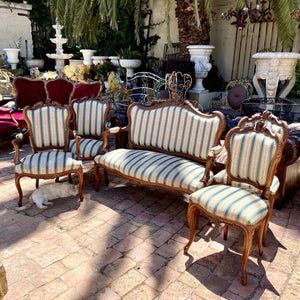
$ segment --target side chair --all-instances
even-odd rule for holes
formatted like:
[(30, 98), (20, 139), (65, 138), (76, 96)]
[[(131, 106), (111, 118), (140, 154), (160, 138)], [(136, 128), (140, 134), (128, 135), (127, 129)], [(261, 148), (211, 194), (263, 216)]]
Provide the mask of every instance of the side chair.
[(101, 93), (102, 89), (102, 84), (99, 80), (98, 82), (87, 82), (89, 83), (82, 82), (76, 83), (73, 91), (71, 97), (71, 101), (75, 99), (79, 100), (84, 97), (99, 97)]
[(73, 92), (74, 86), (73, 82), (70, 81), (63, 78), (58, 78), (56, 79), (50, 80), (46, 82), (46, 87), (47, 99), (53, 102), (53, 101), (57, 102), (62, 105), (69, 105), (71, 101), (71, 96)]
[[(229, 131), (225, 139), (225, 145), (228, 155), (226, 166), (227, 179), (225, 183), (209, 186), (204, 188), (191, 194), (189, 198), (188, 216), (188, 220), (190, 231), (190, 239), (184, 249), (184, 253), (187, 253), (194, 239), (198, 216), (200, 211), (206, 215), (210, 220), (240, 227), (244, 232), (244, 247), (242, 257), (241, 281), (244, 286), (247, 282), (247, 273), (246, 269), (248, 257), (251, 249), (253, 237), (256, 228), (258, 227), (258, 242), (259, 254), (263, 255), (263, 244), (265, 247), (265, 242), (267, 226), (272, 213), (274, 201), (274, 196), (278, 187), (278, 180), (274, 180), (274, 175), (278, 164), (281, 158), (283, 147), (282, 137), (272, 131), (262, 122), (258, 122), (253, 126), (248, 126), (243, 129), (236, 127)], [(224, 232), (224, 239), (227, 239), (227, 232)], [(250, 184), (256, 189), (249, 189)]]
[[(53, 103), (38, 103), (32, 107), (28, 106), (24, 108), (23, 114), (29, 130), (24, 134), (19, 134), (12, 142), (15, 149), (15, 155), (14, 159), (15, 167), (15, 182), (19, 195), (18, 206), (22, 206), (22, 199), (23, 195), (20, 183), (20, 179), (25, 176), (36, 179), (36, 186), (38, 189), (39, 179), (47, 179), (56, 178), (74, 173), (78, 174), (79, 180), (79, 189), (80, 201), (83, 201), (82, 187), (83, 183), (83, 178), (82, 161), (77, 159), (76, 155), (69, 151), (70, 136), (69, 135), (69, 124), (71, 116), (71, 112), (69, 106), (62, 106), (55, 102)], [(32, 154), (28, 155), (21, 160), (20, 157), (19, 143), (25, 136), (29, 136), (30, 143), (32, 150)], [(79, 150), (80, 137), (76, 141)]]
[[(106, 131), (107, 129), (106, 125), (108, 116), (110, 109), (110, 104), (108, 100), (104, 101), (97, 97), (93, 98), (86, 97), (78, 100), (73, 100), (71, 104), (72, 113), (74, 118), (73, 123), (75, 130), (73, 131), (74, 139), (71, 139), (69, 149), (70, 152), (74, 154), (78, 151), (80, 160), (89, 160), (93, 159), (96, 155), (100, 154), (100, 150), (104, 142), (101, 140), (103, 131)], [(80, 135), (80, 144), (78, 150), (77, 147), (76, 140)]]

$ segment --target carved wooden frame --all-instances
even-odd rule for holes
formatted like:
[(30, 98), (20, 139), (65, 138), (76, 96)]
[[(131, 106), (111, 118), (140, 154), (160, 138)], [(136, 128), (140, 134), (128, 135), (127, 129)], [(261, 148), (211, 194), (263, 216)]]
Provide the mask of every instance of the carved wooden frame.
[[(73, 123), (75, 129), (76, 128), (77, 128), (76, 120), (76, 116), (74, 108), (74, 104), (77, 103), (81, 103), (87, 101), (96, 101), (103, 105), (107, 104), (107, 108), (103, 119), (103, 132), (107, 130), (107, 121), (111, 106), (110, 102), (108, 100), (104, 100), (100, 97), (84, 97), (84, 98), (72, 100), (71, 105), (71, 110), (72, 118), (71, 122)], [(82, 138), (89, 138), (99, 140), (103, 139), (101, 135), (101, 137), (93, 135), (87, 135), (83, 136), (80, 136), (80, 140)], [(80, 150), (77, 149), (78, 157), (81, 160), (90, 160), (94, 158), (96, 156), (89, 157), (85, 157), (87, 158), (82, 157)], [(76, 136), (74, 132), (74, 130), (72, 136), (74, 136), (74, 138), (79, 137), (78, 135)]]
[[(54, 149), (62, 150), (65, 152), (69, 152), (70, 132), (69, 126), (71, 115), (71, 108), (67, 105), (62, 106), (56, 102), (51, 102), (47, 101), (45, 104), (41, 102), (38, 103), (32, 107), (26, 106), (23, 112), (25, 120), (28, 126), (28, 130), (24, 136), (19, 137), (17, 136), (12, 142), (15, 149), (15, 154), (14, 161), (15, 165), (20, 164), (20, 152), (19, 143), (24, 137), (29, 137), (30, 143), (32, 150), (33, 154), (35, 154), (39, 151)], [(43, 107), (51, 106), (62, 110), (65, 109), (69, 112), (66, 121), (66, 141), (65, 145), (61, 147), (57, 146), (37, 147), (34, 141), (32, 129), (32, 124), (27, 116), (26, 112), (30, 110), (32, 111)], [(15, 182), (19, 195), (18, 207), (22, 206), (22, 201), (23, 195), (20, 183), (20, 179), (23, 177), (28, 177), (36, 179), (36, 187), (38, 189), (39, 179), (48, 179), (57, 178), (62, 176), (69, 175), (69, 176), (73, 173), (77, 174), (79, 178), (79, 191), (80, 201), (83, 201), (82, 187), (83, 185), (83, 171), (82, 166), (80, 168), (73, 170), (66, 171), (53, 174), (38, 174), (24, 173), (20, 174), (15, 172)], [(76, 149), (80, 148), (79, 147), (80, 141), (80, 137), (76, 139)]]
[[(153, 147), (147, 146), (140, 146), (133, 143), (131, 137), (131, 129), (132, 121), (130, 115), (131, 110), (136, 106), (140, 108), (148, 111), (171, 106), (181, 107), (201, 117), (209, 119), (213, 118), (217, 116), (220, 120), (220, 128), (214, 142), (213, 146), (217, 145), (226, 126), (226, 121), (225, 117), (222, 113), (217, 111), (212, 113), (208, 115), (196, 110), (189, 102), (185, 101), (178, 102), (169, 101), (169, 100), (158, 104), (154, 106), (148, 107), (143, 106), (138, 103), (134, 103), (129, 106), (127, 113), (128, 119), (129, 121), (127, 126), (120, 129), (117, 134), (124, 132), (128, 132), (128, 148), (135, 149), (141, 149), (150, 150), (167, 154), (169, 154), (185, 158), (190, 159), (197, 162), (206, 163), (205, 172), (201, 180), (205, 186), (209, 178), (209, 173), (211, 169), (212, 163), (212, 159), (208, 157), (207, 160), (204, 160), (184, 153), (172, 152)], [(116, 170), (110, 168), (101, 164), (94, 163), (94, 172), (97, 183), (96, 186), (96, 190), (99, 191), (100, 181), (100, 176), (99, 169), (100, 167), (104, 168), (105, 182), (108, 185), (108, 180), (107, 171), (118, 175), (136, 184), (152, 186), (159, 187), (169, 190), (183, 192), (189, 194), (192, 192), (186, 189), (180, 188), (169, 187), (162, 184), (153, 183), (147, 182), (131, 177), (125, 175)], [(103, 132), (103, 142), (102, 153), (104, 153), (106, 147), (108, 142), (108, 136), (111, 134), (108, 132)]]
[[(275, 133), (265, 126), (263, 122), (258, 122), (255, 127), (250, 126), (243, 129), (236, 127), (229, 131), (225, 139), (225, 146), (229, 154), (226, 166), (226, 170), (230, 181), (226, 183), (229, 184), (231, 180), (248, 183), (263, 190), (261, 196), (267, 199), (269, 203), (269, 208), (266, 217), (254, 226), (249, 225), (247, 226), (236, 221), (232, 221), (215, 215), (207, 211), (197, 203), (193, 203), (190, 199), (188, 210), (188, 220), (190, 231), (190, 236), (189, 241), (184, 248), (184, 253), (187, 253), (194, 239), (198, 217), (200, 211), (206, 215), (213, 222), (225, 223), (224, 239), (227, 239), (228, 225), (234, 225), (243, 229), (244, 233), (244, 247), (242, 257), (241, 284), (246, 285), (247, 281), (247, 272), (246, 270), (248, 257), (251, 249), (253, 237), (256, 228), (259, 227), (258, 236), (259, 255), (263, 254), (263, 246), (265, 246), (265, 242), (267, 226), (272, 213), (274, 202), (274, 196), (269, 193), (272, 182), (276, 169), (276, 167), (281, 158), (283, 147), (282, 137)], [(255, 182), (248, 180), (242, 180), (239, 178), (233, 176), (230, 171), (230, 163), (231, 159), (230, 152), (230, 139), (233, 134), (241, 134), (254, 131), (262, 133), (272, 138), (276, 143), (276, 151), (271, 163), (269, 174), (266, 184), (263, 186), (259, 185)]]

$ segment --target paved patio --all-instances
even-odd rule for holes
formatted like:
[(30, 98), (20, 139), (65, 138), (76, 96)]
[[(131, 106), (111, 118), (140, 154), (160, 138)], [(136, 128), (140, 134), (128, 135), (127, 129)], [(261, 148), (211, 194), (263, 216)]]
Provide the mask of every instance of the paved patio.
[[(28, 299), (103, 299), (107, 300), (120, 299), (194, 299), (299, 299), (300, 289), (300, 189), (292, 201), (280, 210), (274, 210), (267, 237), (267, 246), (262, 257), (258, 256), (257, 242), (254, 242), (248, 263), (248, 284), (244, 288), (240, 283), (241, 254), (243, 246), (243, 236), (241, 230), (230, 227), (227, 241), (222, 240), (222, 225), (210, 225), (207, 219), (200, 217), (197, 235), (188, 255), (182, 253), (189, 234), (186, 215), (187, 207), (187, 196), (156, 189), (135, 186), (115, 176), (110, 176), (110, 183), (108, 187), (101, 186), (100, 192), (94, 192), (93, 164), (89, 162), (84, 164), (84, 202), (80, 203), (72, 197), (54, 200), (54, 206), (44, 211), (33, 206), (20, 214), (15, 212), (18, 197), (14, 182), (13, 150), (9, 143), (1, 143), (0, 148), (0, 259), (6, 268), (9, 292), (3, 300)], [(35, 187), (35, 180), (25, 178), (20, 181), (25, 195), (23, 203), (27, 203), (27, 198)], [(31, 151), (27, 143), (22, 149), (21, 157)]]

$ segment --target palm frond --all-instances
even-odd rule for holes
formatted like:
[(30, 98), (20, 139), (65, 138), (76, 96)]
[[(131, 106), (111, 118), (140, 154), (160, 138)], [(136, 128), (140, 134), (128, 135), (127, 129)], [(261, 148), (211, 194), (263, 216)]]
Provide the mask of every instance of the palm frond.
[(296, 21), (292, 19), (290, 14), (292, 10), (297, 9), (299, 4), (299, 1), (293, 0), (274, 0), (270, 3), (272, 3), (272, 7), (274, 14), (277, 26), (278, 32), (282, 45), (286, 48), (290, 48), (292, 47), (295, 35)]
[(195, 10), (195, 16), (197, 25), (199, 28), (201, 24), (200, 21), (199, 11), (198, 0), (194, 0)]
[(167, 32), (167, 39), (168, 43), (172, 48), (172, 44), (170, 34), (170, 0), (165, 0), (165, 14), (166, 18)]

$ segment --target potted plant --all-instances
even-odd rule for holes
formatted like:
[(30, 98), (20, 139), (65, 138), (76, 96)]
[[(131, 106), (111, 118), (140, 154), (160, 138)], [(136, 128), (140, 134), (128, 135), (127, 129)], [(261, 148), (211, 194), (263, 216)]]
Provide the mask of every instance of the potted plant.
[(135, 69), (140, 67), (142, 62), (141, 59), (141, 54), (139, 51), (135, 50), (132, 51), (130, 47), (129, 48), (121, 51), (119, 55), (120, 66), (124, 68), (126, 68), (126, 77), (129, 78), (133, 77), (134, 73), (134, 69)]

